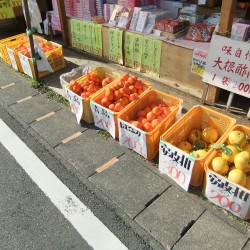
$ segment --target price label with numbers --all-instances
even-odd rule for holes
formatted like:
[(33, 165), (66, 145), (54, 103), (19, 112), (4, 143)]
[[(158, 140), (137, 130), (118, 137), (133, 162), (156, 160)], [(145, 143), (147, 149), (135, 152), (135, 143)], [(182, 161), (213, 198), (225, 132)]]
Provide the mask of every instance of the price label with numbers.
[(245, 189), (241, 188), (234, 184), (229, 181), (225, 178), (221, 176), (210, 170), (208, 170), (206, 176), (206, 189), (205, 194), (208, 199), (215, 204), (229, 211), (235, 215), (239, 217), (243, 218), (247, 215), (250, 205), (250, 192), (244, 188)]
[(65, 86), (65, 91), (67, 95), (69, 102), (70, 102), (71, 110), (76, 116), (77, 120), (78, 125), (79, 124), (81, 120), (83, 112), (83, 109), (82, 98), (67, 88)]
[(114, 139), (116, 130), (115, 126), (114, 113), (108, 109), (107, 109), (100, 105), (92, 101), (90, 103), (92, 112), (94, 117), (94, 123), (96, 127), (100, 128), (109, 132)]
[(159, 147), (159, 170), (163, 173), (167, 175), (172, 179), (185, 190), (188, 191), (189, 186), (192, 175), (193, 167), (195, 162), (195, 158), (186, 153), (161, 139)]
[(28, 75), (32, 78), (33, 76), (32, 70), (31, 70), (29, 58), (20, 53), (18, 53), (19, 58), (22, 66), (23, 72)]
[(146, 158), (147, 158), (147, 149), (146, 136), (146, 132), (143, 131), (124, 121), (120, 119), (118, 119), (119, 125), (119, 142), (121, 146), (124, 146), (133, 150), (141, 155)]

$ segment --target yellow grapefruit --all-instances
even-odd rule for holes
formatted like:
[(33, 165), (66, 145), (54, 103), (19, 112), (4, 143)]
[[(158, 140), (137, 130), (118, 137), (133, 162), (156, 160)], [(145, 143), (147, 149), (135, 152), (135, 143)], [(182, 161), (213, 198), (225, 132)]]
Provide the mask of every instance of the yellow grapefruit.
[(202, 134), (202, 140), (206, 142), (207, 143), (215, 143), (218, 139), (219, 135), (216, 129), (212, 127), (207, 127), (203, 129)]
[(220, 157), (215, 157), (212, 161), (212, 169), (216, 172), (222, 175), (223, 175), (227, 174), (229, 170), (229, 166), (227, 161), (223, 158), (219, 156)]
[(247, 142), (246, 134), (243, 132), (238, 130), (234, 130), (229, 133), (228, 140), (230, 144), (236, 144), (240, 146), (240, 147), (244, 147)]
[(198, 129), (195, 129), (191, 130), (191, 131), (188, 136), (189, 141), (192, 143), (197, 142), (195, 141), (200, 141), (201, 139), (201, 131)]
[(238, 169), (234, 169), (230, 171), (228, 175), (228, 180), (236, 184), (238, 184), (242, 186), (245, 186), (246, 184), (247, 178), (245, 172), (241, 171), (243, 170)]
[(177, 146), (178, 148), (188, 153), (192, 150), (192, 145), (187, 141), (184, 141), (180, 142)]
[(235, 162), (234, 161), (235, 156), (239, 153), (240, 153), (237, 148), (233, 145), (228, 145), (227, 148), (229, 148), (232, 152), (232, 154), (231, 155), (227, 155), (227, 154), (223, 152), (221, 156), (226, 160), (231, 163)]

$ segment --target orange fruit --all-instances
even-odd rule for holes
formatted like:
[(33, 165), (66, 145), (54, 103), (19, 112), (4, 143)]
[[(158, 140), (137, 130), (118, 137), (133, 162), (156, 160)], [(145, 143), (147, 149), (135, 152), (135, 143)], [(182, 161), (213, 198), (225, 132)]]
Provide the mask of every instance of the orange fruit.
[(147, 122), (143, 124), (143, 130), (146, 130), (144, 131), (149, 132), (153, 130), (153, 129), (152, 125), (148, 122)]
[(136, 127), (140, 129), (142, 129), (143, 128), (141, 123), (138, 121), (132, 121), (131, 124)]
[(121, 103), (117, 103), (116, 102), (115, 107), (116, 112), (120, 112), (124, 107)]
[(157, 116), (158, 116), (162, 113), (162, 109), (158, 106), (154, 106), (156, 107), (153, 107), (152, 112)]
[(151, 111), (152, 109), (148, 106), (146, 106), (143, 110), (147, 113)]
[(114, 111), (116, 111), (115, 106), (115, 104), (111, 103), (113, 104), (110, 104), (108, 108), (112, 111), (116, 112)]
[(112, 101), (114, 98), (114, 92), (111, 90), (105, 92), (105, 96), (108, 100)]
[(144, 117), (145, 119), (147, 112), (145, 110), (141, 110), (137, 112), (137, 117)]
[(142, 117), (138, 117), (137, 120), (138, 121), (142, 123), (142, 121), (146, 119), (147, 120), (145, 117), (141, 116)]
[(157, 119), (153, 119), (155, 120), (152, 120), (151, 124), (153, 128), (156, 128), (161, 122), (161, 120)]
[(151, 108), (152, 109), (158, 106), (159, 105), (155, 102), (151, 102), (150, 106)]
[(155, 114), (151, 111), (147, 113), (146, 118), (147, 118), (149, 122), (151, 122), (156, 118)]
[(145, 118), (141, 120), (141, 122), (144, 126), (144, 124), (150, 122)]
[(109, 101), (105, 96), (103, 99), (102, 97), (101, 103), (103, 106), (108, 108), (111, 103), (110, 99)]

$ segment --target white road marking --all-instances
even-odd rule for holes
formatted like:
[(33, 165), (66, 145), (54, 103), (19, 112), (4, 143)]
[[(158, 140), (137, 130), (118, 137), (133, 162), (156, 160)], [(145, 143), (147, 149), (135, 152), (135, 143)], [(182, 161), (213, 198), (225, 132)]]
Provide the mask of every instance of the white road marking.
[(0, 118), (0, 141), (25, 171), (59, 210), (78, 232), (87, 242), (88, 244), (96, 250), (109, 250), (113, 249), (118, 250), (123, 250), (128, 249), (121, 242), (96, 216), (71, 192), (43, 163)]

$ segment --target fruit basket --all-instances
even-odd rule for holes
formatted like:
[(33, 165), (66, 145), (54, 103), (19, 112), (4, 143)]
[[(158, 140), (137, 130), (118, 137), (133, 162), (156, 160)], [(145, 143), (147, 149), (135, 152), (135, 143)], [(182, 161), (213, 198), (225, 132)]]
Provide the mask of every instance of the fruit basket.
[(18, 55), (18, 52), (22, 52), (21, 51), (30, 57), (28, 50), (29, 48), (29, 44), (28, 40), (23, 40), (21, 41), (15, 42), (8, 45), (6, 47), (7, 52), (10, 60), (10, 64), (11, 64), (13, 68), (22, 73), (23, 73), (23, 69)]
[[(184, 141), (187, 141), (190, 136), (192, 135), (196, 135), (196, 130), (203, 130), (206, 128), (214, 128), (217, 132), (217, 137), (215, 142), (219, 142), (223, 137), (235, 123), (235, 119), (215, 111), (204, 106), (197, 105), (192, 108), (185, 114), (164, 133), (161, 137), (161, 142), (167, 145), (171, 145), (177, 150), (179, 150), (179, 144)], [(211, 152), (213, 150), (208, 148), (206, 152), (198, 156), (194, 155), (191, 157), (195, 157), (194, 162), (190, 183), (193, 186), (199, 186), (202, 184), (204, 172), (204, 164), (207, 157)], [(183, 155), (182, 157), (190, 158), (190, 154), (181, 148)], [(160, 153), (160, 159), (162, 156)], [(193, 134), (193, 130), (195, 133)]]
[(26, 39), (27, 40), (28, 38), (26, 34), (27, 33), (23, 33), (13, 36), (0, 40), (0, 56), (6, 63), (11, 64), (11, 63), (6, 47), (7, 46), (18, 41), (21, 41)]
[[(62, 45), (53, 42), (47, 41), (46, 40), (42, 41), (39, 38), (39, 43), (40, 45), (43, 50), (45, 56), (53, 71), (57, 71), (61, 69), (66, 67), (66, 65), (63, 54)], [(32, 78), (36, 77), (35, 76), (35, 72), (34, 67), (32, 60), (26, 50), (25, 54), (24, 51), (21, 51), (17, 53), (24, 73), (28, 75)], [(38, 72), (39, 78), (41, 78), (52, 73), (48, 70), (41, 71), (38, 67)]]
[[(90, 105), (90, 100), (95, 96), (99, 94), (102, 89), (107, 88), (105, 87), (109, 85), (103, 86), (101, 85), (99, 90), (98, 90), (91, 94), (87, 96), (81, 96), (81, 95), (81, 93), (77, 92), (77, 93), (72, 89), (70, 88), (70, 84), (72, 84), (72, 80), (71, 83), (66, 86), (66, 91), (68, 91), (72, 93), (70, 94), (75, 94), (81, 97), (82, 101), (83, 108), (82, 119), (83, 120), (88, 123), (92, 123), (95, 121), (94, 120)], [(100, 84), (102, 83), (104, 79), (112, 78), (112, 81), (119, 78), (120, 74), (114, 72), (106, 68), (102, 67), (99, 67), (92, 71), (91, 71), (85, 75), (80, 77), (75, 80), (73, 80), (77, 85), (81, 85), (83, 83), (87, 80), (88, 80), (88, 75), (94, 74), (100, 78)], [(83, 92), (82, 95), (84, 95), (84, 93)]]
[[(9, 43), (11, 44), (6, 45), (6, 49), (10, 60), (10, 63), (14, 69), (15, 68), (18, 71), (22, 73), (23, 73), (23, 68), (18, 53), (20, 52), (28, 58), (31, 58), (29, 50), (30, 46), (29, 42), (28, 37), (23, 37), (23, 39), (15, 42)], [(34, 38), (38, 40), (40, 44), (46, 44), (47, 41), (46, 40), (39, 36), (35, 35)]]
[(111, 85), (104, 89), (97, 95), (91, 99), (91, 107), (94, 118), (95, 126), (96, 126), (109, 132), (113, 138), (119, 138), (118, 120), (118, 116), (122, 114), (125, 110), (132, 105), (150, 89), (151, 89), (151, 85), (144, 81), (139, 79), (135, 76), (130, 76), (129, 74), (125, 74), (110, 84)]
[[(175, 122), (177, 112), (178, 112), (183, 101), (180, 99), (162, 92), (155, 90), (151, 89), (144, 94), (141, 98), (132, 105), (125, 110), (121, 115), (118, 115), (119, 125), (119, 140), (121, 145), (128, 147), (132, 149), (142, 155), (149, 160), (153, 159), (156, 155), (158, 153), (159, 147), (160, 136)], [(134, 133), (138, 136), (133, 136)], [(139, 148), (137, 145), (140, 143)]]
[(243, 125), (236, 124), (222, 139), (219, 144), (215, 144), (212, 152), (205, 162), (205, 173), (202, 194), (207, 197), (211, 202), (224, 209), (230, 212), (241, 219), (250, 219), (250, 208), (249, 210), (250, 202), (250, 179), (249, 175), (250, 165), (250, 128)]

